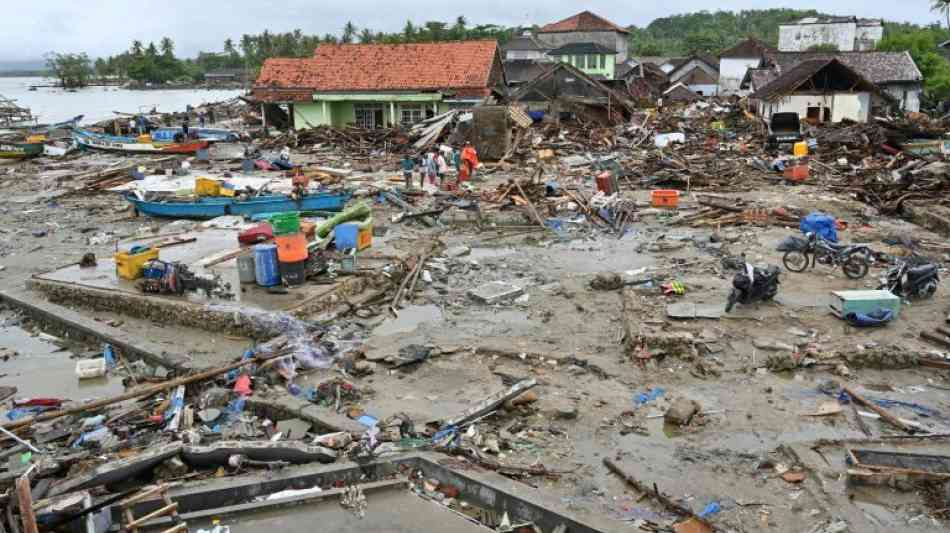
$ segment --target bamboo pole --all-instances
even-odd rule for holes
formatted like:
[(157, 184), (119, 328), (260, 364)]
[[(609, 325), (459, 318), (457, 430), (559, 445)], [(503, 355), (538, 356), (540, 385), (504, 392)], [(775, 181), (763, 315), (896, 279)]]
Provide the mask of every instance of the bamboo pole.
[(853, 400), (872, 410), (884, 420), (896, 427), (908, 433), (914, 433), (918, 431), (917, 429), (903, 422), (889, 413), (884, 409), (865, 398), (859, 395), (847, 386), (843, 386), (843, 390), (850, 395)]

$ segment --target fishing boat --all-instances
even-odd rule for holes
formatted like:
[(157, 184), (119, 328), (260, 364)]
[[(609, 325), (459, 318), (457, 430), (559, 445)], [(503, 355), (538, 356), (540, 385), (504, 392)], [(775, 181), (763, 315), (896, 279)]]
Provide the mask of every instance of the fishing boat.
[(293, 211), (341, 211), (352, 196), (350, 192), (308, 194), (297, 199), (282, 194), (265, 195), (247, 199), (241, 199), (226, 197), (200, 197), (193, 201), (170, 200), (166, 201), (146, 201), (132, 192), (128, 192), (123, 195), (134, 207), (138, 213), (155, 217), (170, 218), (209, 219), (227, 215), (248, 216), (264, 213), (273, 213)]
[[(189, 134), (196, 135), (199, 140), (205, 140), (215, 142), (236, 142), (240, 140), (240, 135), (234, 131), (225, 129), (205, 128), (189, 128)], [(162, 127), (152, 131), (151, 136), (154, 141), (163, 142), (174, 142), (176, 137), (182, 134), (183, 129), (180, 127)]]
[(81, 148), (133, 154), (193, 154), (209, 146), (209, 142), (200, 140), (191, 142), (179, 143), (139, 142), (138, 138), (111, 136), (80, 129), (73, 131), (73, 137)]
[(22, 143), (6, 142), (0, 141), (0, 159), (22, 159), (34, 157), (43, 154), (44, 150), (44, 145), (42, 142), (38, 143)]

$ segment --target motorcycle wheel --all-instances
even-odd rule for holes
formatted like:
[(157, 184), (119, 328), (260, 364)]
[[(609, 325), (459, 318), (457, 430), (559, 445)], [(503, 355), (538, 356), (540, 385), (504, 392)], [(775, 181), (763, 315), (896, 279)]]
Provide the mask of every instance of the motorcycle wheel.
[(809, 264), (809, 256), (800, 250), (788, 250), (783, 257), (783, 263), (788, 270), (793, 272), (800, 273), (805, 271)]
[(725, 310), (726, 313), (730, 313), (733, 308), (739, 297), (738, 289), (733, 289), (730, 294), (728, 300)]
[(842, 268), (846, 276), (851, 279), (860, 279), (866, 276), (869, 270), (869, 266), (867, 262), (863, 257), (855, 256), (851, 256), (842, 263)]
[(930, 298), (936, 293), (937, 289), (937, 281), (932, 280), (928, 282), (918, 290), (918, 297), (923, 298)]

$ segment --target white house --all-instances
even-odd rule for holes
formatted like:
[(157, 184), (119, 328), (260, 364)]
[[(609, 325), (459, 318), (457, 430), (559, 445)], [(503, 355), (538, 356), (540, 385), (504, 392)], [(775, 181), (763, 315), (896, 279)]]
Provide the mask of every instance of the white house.
[(779, 52), (806, 52), (817, 46), (832, 46), (843, 52), (873, 50), (883, 37), (884, 30), (882, 21), (878, 19), (858, 19), (854, 17), (818, 18), (811, 17), (800, 20), (796, 23), (779, 25)]
[(749, 38), (720, 54), (719, 69), (719, 94), (726, 96), (734, 95), (745, 96), (749, 91), (743, 91), (740, 86), (749, 69), (758, 68), (761, 64), (764, 58), (775, 51), (757, 39)]
[(804, 120), (815, 123), (828, 122), (839, 122), (846, 119), (858, 122), (867, 122), (871, 112), (872, 96), (880, 94), (880, 89), (873, 83), (835, 58), (804, 61), (760, 88), (750, 96), (759, 114), (768, 122), (775, 113), (795, 112)]
[(872, 100), (872, 108), (884, 107), (894, 102), (905, 112), (920, 112), (920, 98), (923, 91), (923, 76), (909, 52), (889, 52), (867, 51), (864, 52), (826, 53), (776, 53), (769, 60), (778, 67), (779, 73), (785, 73), (802, 61), (836, 59), (879, 87), (882, 92), (891, 98), (891, 102), (886, 101), (882, 95), (876, 95)]
[(702, 96), (716, 96), (719, 92), (719, 63), (713, 58), (701, 56), (695, 54), (685, 59), (668, 73), (670, 85), (681, 83), (690, 90)]

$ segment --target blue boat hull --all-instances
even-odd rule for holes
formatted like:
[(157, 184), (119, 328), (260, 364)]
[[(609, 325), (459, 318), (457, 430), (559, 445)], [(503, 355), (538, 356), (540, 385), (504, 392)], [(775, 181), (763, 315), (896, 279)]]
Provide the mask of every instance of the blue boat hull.
[(348, 193), (323, 193), (305, 196), (298, 200), (294, 200), (285, 195), (277, 195), (265, 196), (241, 201), (222, 197), (203, 198), (193, 202), (152, 202), (140, 200), (131, 194), (126, 194), (126, 198), (140, 214), (156, 217), (168, 218), (209, 219), (227, 215), (248, 216), (263, 213), (294, 211), (341, 211), (352, 196)]

